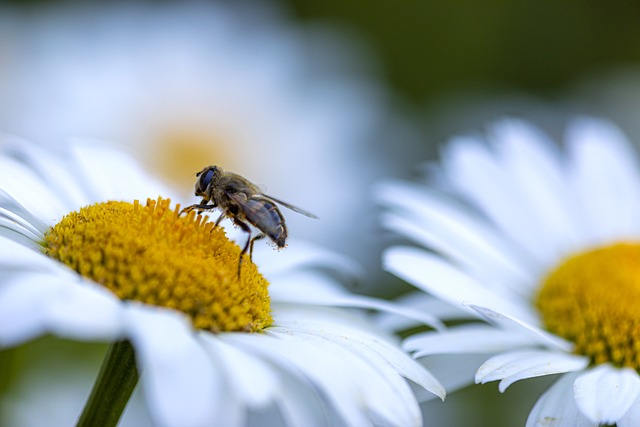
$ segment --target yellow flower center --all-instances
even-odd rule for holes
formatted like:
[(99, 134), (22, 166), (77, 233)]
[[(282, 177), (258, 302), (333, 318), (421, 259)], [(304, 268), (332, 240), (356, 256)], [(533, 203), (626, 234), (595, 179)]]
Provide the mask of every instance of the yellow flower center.
[(597, 364), (608, 362), (620, 367), (625, 366), (640, 370), (640, 243), (621, 243), (578, 254), (567, 259), (552, 272), (543, 283), (536, 302), (546, 326), (549, 330), (575, 343), (575, 353), (590, 356), (592, 363)]
[(237, 245), (228, 240), (223, 229), (192, 213), (179, 217), (179, 205), (173, 210), (169, 208), (170, 201), (158, 197), (157, 201), (148, 199), (145, 207), (139, 203), (115, 202), (98, 203), (69, 214), (47, 232), (43, 244), (44, 252), (67, 265), (82, 275), (102, 284), (124, 300), (135, 300), (148, 304), (176, 309), (190, 316), (196, 328), (217, 332), (224, 331), (259, 331), (272, 323), (268, 283), (248, 259), (243, 262), (241, 276), (237, 274), (240, 250)]

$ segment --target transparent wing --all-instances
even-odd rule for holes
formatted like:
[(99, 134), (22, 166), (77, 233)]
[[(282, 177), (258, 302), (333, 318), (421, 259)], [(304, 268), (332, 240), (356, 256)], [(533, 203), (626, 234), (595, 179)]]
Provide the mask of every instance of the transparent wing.
[(317, 219), (319, 218), (315, 215), (311, 213), (300, 208), (275, 198), (271, 196), (264, 196), (266, 197), (274, 202), (283, 206), (293, 211), (301, 214), (311, 218)]

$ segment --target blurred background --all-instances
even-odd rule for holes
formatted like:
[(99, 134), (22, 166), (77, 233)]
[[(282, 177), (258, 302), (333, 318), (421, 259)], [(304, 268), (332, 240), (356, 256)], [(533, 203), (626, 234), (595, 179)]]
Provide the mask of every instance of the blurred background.
[[(438, 148), (450, 135), (482, 128), (486, 122), (505, 114), (527, 117), (559, 140), (567, 117), (581, 113), (612, 118), (636, 141), (640, 141), (640, 25), (640, 2), (565, 1), (435, 2), (412, 0), (392, 4), (379, 0), (365, 2), (276, 0), (257, 2), (118, 2), (0, 1), (0, 130), (56, 148), (70, 136), (113, 141), (139, 158), (150, 171), (172, 182), (185, 203), (193, 203), (194, 172), (211, 163), (240, 173), (261, 186), (265, 192), (318, 214), (319, 222), (285, 211), (291, 236), (324, 245), (358, 261), (363, 267), (363, 280), (350, 284), (354, 291), (392, 297), (409, 289), (379, 269), (379, 252), (394, 239), (380, 230), (370, 185), (378, 179), (415, 177), (421, 163), (437, 157)], [(473, 425), (523, 425), (527, 413), (550, 379), (515, 385), (500, 397), (495, 383), (452, 394), (444, 405), (438, 402), (425, 403), (425, 421), (439, 426)], [(1, 408), (6, 415), (9, 403), (34, 395), (25, 384), (11, 386)], [(39, 352), (23, 358), (33, 365), (46, 364), (48, 359)], [(46, 343), (64, 355), (70, 343)]]

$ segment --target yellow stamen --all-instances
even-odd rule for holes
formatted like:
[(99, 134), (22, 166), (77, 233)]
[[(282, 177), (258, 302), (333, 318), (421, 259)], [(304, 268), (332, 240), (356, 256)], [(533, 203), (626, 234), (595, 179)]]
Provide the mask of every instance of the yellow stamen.
[(589, 356), (594, 364), (609, 362), (617, 366), (625, 366), (640, 370), (640, 243), (620, 243), (576, 255), (566, 260), (549, 275), (543, 283), (536, 302), (546, 326), (551, 331), (575, 343), (575, 353)]
[(170, 201), (158, 197), (157, 201), (148, 199), (146, 204), (119, 202), (98, 203), (68, 214), (46, 233), (43, 245), (46, 254), (64, 263), (82, 275), (102, 284), (124, 300), (135, 300), (148, 304), (171, 308), (184, 312), (191, 317), (194, 327), (215, 332), (226, 331), (258, 331), (271, 324), (268, 283), (253, 264), (244, 260), (240, 279), (237, 274), (240, 248), (227, 239), (224, 230), (192, 212), (185, 216), (179, 216), (179, 205), (173, 210), (169, 208)]

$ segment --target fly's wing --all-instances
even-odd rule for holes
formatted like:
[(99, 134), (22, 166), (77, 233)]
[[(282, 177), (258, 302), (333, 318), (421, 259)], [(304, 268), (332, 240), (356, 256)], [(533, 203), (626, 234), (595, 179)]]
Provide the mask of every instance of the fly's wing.
[(227, 194), (231, 199), (240, 209), (246, 218), (250, 223), (268, 236), (279, 247), (284, 247), (287, 236), (287, 232), (284, 219), (278, 209), (275, 203), (268, 198), (264, 197), (251, 197), (247, 198), (245, 194), (237, 193)]
[(264, 196), (267, 198), (278, 204), (279, 204), (293, 211), (301, 214), (311, 218), (317, 219), (319, 218), (315, 215), (311, 213), (300, 208), (275, 198), (271, 196)]

